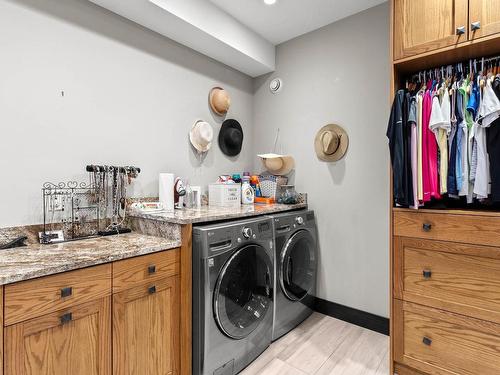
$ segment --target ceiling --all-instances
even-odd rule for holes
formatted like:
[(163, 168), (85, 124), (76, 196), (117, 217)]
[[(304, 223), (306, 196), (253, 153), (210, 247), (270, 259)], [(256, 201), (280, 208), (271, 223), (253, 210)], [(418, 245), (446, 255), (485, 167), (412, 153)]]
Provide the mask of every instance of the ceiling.
[(276, 45), (316, 29), (374, 6), (385, 2), (387, 0), (277, 0), (274, 5), (266, 5), (263, 0), (210, 0), (217, 6), (272, 43)]

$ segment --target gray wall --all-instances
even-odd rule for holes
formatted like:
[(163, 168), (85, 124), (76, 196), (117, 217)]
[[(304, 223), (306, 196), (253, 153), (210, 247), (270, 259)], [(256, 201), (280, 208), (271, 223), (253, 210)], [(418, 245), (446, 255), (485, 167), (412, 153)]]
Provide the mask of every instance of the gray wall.
[[(0, 226), (39, 223), (41, 207), (40, 190), (43, 182), (86, 178), (83, 169), (86, 163), (133, 164), (142, 167), (143, 171), (131, 194), (138, 196), (157, 195), (157, 176), (159, 172), (170, 172), (190, 177), (193, 184), (205, 185), (222, 173), (249, 169), (253, 164), (252, 119), (252, 82), (251, 78), (113, 14), (85, 0), (0, 0), (0, 168), (2, 172), (0, 192)], [(229, 117), (239, 119), (245, 131), (243, 151), (239, 157), (231, 159), (221, 153), (216, 142), (201, 166), (188, 143), (188, 131), (197, 118), (209, 121), (214, 127), (216, 141), (221, 120), (212, 116), (207, 103), (208, 92), (213, 85), (223, 85), (233, 97)]]
[[(389, 167), (387, 145), (385, 134), (389, 108), (389, 13), (387, 3), (277, 46), (277, 71), (271, 75), (260, 77), (255, 83), (254, 121), (257, 152), (269, 151), (272, 146), (275, 130), (280, 127), (283, 150), (295, 156), (296, 164), (295, 178), (297, 190), (307, 192), (311, 208), (315, 210), (319, 226), (321, 248), (318, 297), (387, 317), (389, 313), (389, 239)], [(317, 130), (328, 123), (337, 123), (346, 129), (350, 138), (350, 146), (346, 157), (340, 162), (327, 164), (316, 159), (313, 143)], [(278, 76), (284, 80), (283, 90), (277, 96), (270, 93), (268, 87), (270, 79)]]

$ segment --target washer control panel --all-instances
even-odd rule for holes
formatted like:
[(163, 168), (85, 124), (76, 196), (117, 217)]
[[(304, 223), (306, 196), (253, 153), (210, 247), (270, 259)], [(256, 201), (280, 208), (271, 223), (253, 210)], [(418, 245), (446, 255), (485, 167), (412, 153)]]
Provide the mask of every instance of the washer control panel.
[(254, 234), (252, 228), (248, 227), (244, 227), (242, 230), (242, 232), (243, 236), (247, 239), (250, 239), (253, 235)]

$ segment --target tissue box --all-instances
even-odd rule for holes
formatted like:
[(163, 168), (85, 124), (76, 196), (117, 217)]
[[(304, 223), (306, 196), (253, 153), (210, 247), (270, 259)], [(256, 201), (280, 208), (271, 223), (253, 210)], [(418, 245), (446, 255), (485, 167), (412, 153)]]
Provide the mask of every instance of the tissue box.
[(209, 206), (232, 207), (241, 206), (241, 184), (233, 184), (215, 183), (213, 184), (209, 184)]

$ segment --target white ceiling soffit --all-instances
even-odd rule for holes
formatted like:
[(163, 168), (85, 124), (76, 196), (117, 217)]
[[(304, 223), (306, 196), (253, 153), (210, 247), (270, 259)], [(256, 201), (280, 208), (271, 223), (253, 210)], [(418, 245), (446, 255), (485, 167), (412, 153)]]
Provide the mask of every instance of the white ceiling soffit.
[(354, 14), (382, 3), (387, 0), (278, 0), (272, 5), (266, 5), (263, 0), (210, 0), (216, 5), (245, 25), (276, 45)]
[(275, 46), (209, 1), (202, 0), (89, 0), (94, 3), (178, 42), (253, 77), (274, 71), (275, 67)]

